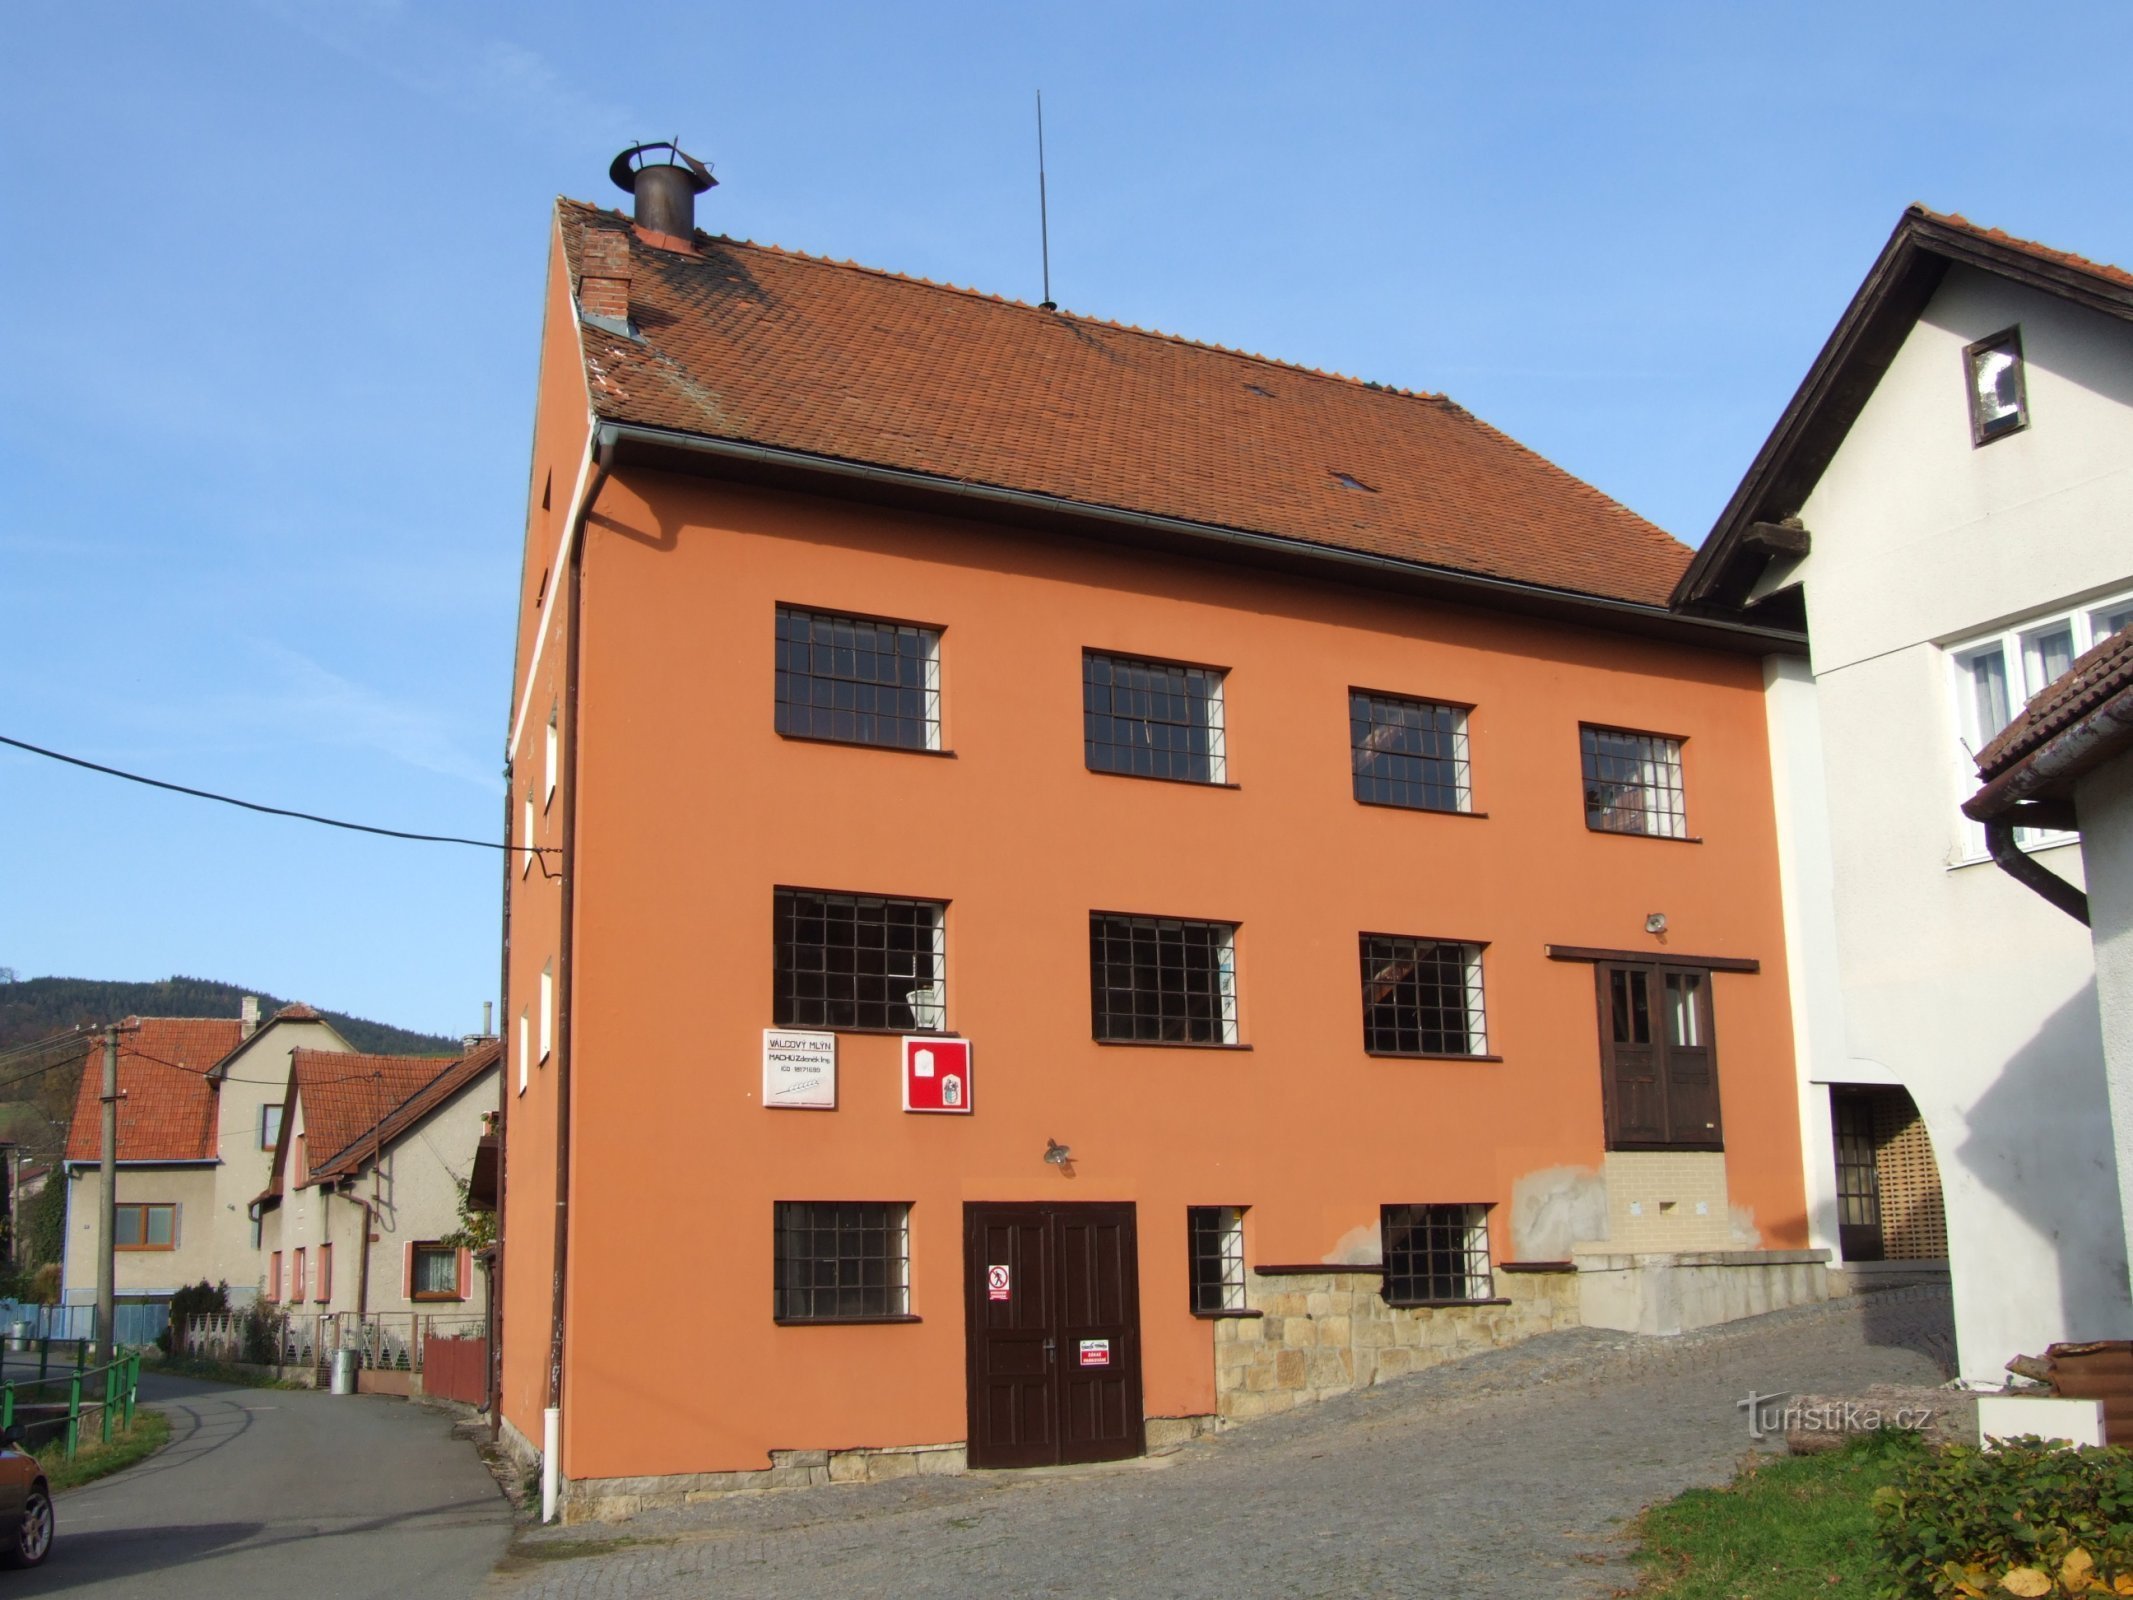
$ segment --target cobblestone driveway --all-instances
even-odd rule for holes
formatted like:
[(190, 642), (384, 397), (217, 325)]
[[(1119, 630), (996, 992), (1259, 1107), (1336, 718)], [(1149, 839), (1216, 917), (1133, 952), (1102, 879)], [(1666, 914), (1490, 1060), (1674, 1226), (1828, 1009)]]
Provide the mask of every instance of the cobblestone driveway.
[[(1946, 1289), (1908, 1289), (1772, 1315), (1670, 1340), (1578, 1330), (1554, 1334), (1239, 1429), (1157, 1460), (1028, 1473), (995, 1473), (738, 1496), (677, 1512), (647, 1514), (617, 1528), (530, 1532), (491, 1581), (499, 1597), (774, 1597), (892, 1595), (901, 1600), (978, 1596), (1448, 1596), (1465, 1590), (1603, 1596), (1634, 1579), (1617, 1531), (1623, 1518), (1686, 1487), (1723, 1481), (1751, 1444), (1737, 1403), (1748, 1392), (1847, 1392), (1877, 1382), (1938, 1383), (1952, 1349)], [(590, 1535), (641, 1541), (566, 1559), (534, 1559), (544, 1543), (560, 1556)]]

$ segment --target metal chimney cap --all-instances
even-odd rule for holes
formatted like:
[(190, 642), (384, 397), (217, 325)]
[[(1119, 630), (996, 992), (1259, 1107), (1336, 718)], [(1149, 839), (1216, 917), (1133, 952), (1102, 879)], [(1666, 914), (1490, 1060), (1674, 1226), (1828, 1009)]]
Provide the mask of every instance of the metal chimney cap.
[[(693, 192), (702, 193), (717, 184), (708, 165), (689, 155), (672, 141), (639, 143), (621, 152), (610, 166), (610, 178), (617, 188), (634, 194), (636, 172), (646, 166), (667, 166), (685, 169)], [(667, 151), (673, 159), (665, 161), (639, 160), (646, 152)]]

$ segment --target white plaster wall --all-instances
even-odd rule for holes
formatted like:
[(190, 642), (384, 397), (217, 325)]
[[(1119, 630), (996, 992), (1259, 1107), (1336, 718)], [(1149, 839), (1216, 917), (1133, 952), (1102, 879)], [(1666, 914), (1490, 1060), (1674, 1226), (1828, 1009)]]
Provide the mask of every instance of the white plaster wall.
[(322, 1021), (276, 1023), (263, 1028), (230, 1059), (217, 1091), (218, 1167), (212, 1222), (216, 1265), (212, 1276), (231, 1285), (233, 1299), (245, 1299), (261, 1275), (263, 1258), (251, 1243), (250, 1203), (266, 1188), (271, 1176), (272, 1150), (259, 1148), (258, 1132), (261, 1107), (287, 1099), (291, 1052), (295, 1049), (346, 1051), (349, 1047), (329, 1024)]
[[(1950, 272), (1801, 512), (1814, 550), (1792, 573), (1807, 597), (1826, 796), (1827, 847), (1845, 1058), (1882, 1063), (1919, 1103), (1940, 1165), (1947, 1205), (1962, 1373), (1991, 1378), (2010, 1356), (2062, 1339), (2123, 1335), (2133, 1314), (2104, 1096), (2093, 960), (2086, 931), (1986, 862), (1961, 867), (1963, 764), (1945, 645), (1993, 625), (2133, 582), (2133, 329), (1960, 267)], [(2031, 428), (1982, 448), (1971, 445), (1962, 355), (1964, 345), (2018, 323), (2025, 347)], [(1804, 942), (1830, 937), (1813, 908), (1817, 820), (1797, 800), (1810, 760), (1797, 748), (1787, 755), (1779, 812)], [(1795, 969), (1812, 1052), (1826, 1048), (1828, 993), (1811, 952)], [(1802, 1111), (1812, 1174), (1828, 1157), (1826, 1091), (1812, 1107), (1817, 1061), (1803, 1057)], [(1797, 728), (1790, 686), (1773, 684), (1772, 723)], [(2044, 851), (2039, 859), (2079, 881), (2078, 849)]]
[(2089, 891), (2098, 1001), (2123, 1228), (2133, 1249), (2133, 755), (2124, 755), (2080, 784), (2076, 798)]
[[(216, 1169), (205, 1163), (196, 1165), (122, 1166), (117, 1169), (116, 1186), (118, 1203), (174, 1203), (178, 1208), (175, 1249), (168, 1250), (123, 1250), (114, 1252), (115, 1293), (120, 1297), (165, 1295), (190, 1283), (221, 1281), (219, 1246), (213, 1225)], [(97, 1284), (101, 1181), (98, 1167), (69, 1168), (61, 1298), (68, 1304), (95, 1303)]]

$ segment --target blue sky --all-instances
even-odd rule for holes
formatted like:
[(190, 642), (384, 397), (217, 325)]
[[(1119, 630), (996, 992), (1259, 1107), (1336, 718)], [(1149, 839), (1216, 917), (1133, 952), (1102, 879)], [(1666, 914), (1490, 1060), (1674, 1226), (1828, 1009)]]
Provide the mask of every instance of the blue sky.
[[(1692, 543), (1705, 532), (1907, 202), (1914, 200), (2102, 259), (2133, 264), (2123, 63), (2133, 55), (2133, 7), (1993, 4), (1409, 6), (397, 4), (384, 0), (173, 6), (71, 0), (11, 12), (0, 166), (10, 224), (0, 275), (0, 733), (208, 789), (420, 831), (501, 835), (500, 775), (546, 233), (556, 193), (618, 203), (604, 169), (623, 144), (676, 134), (721, 176), (698, 217), (713, 230), (1039, 299), (1031, 94), (1046, 94), (1055, 296), (1065, 307), (1451, 396)], [(490, 853), (356, 838), (145, 791), (0, 749), (0, 962), (25, 975), (218, 977), (428, 1030), (468, 1031), (497, 990), (499, 862)]]

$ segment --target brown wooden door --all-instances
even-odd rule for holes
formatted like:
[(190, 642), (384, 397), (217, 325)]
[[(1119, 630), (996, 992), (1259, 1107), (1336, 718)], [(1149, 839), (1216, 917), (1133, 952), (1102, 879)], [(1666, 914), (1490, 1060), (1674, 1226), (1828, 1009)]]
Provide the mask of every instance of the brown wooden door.
[[(969, 1461), (974, 1468), (999, 1468), (1115, 1459), (1141, 1454), (1144, 1434), (1138, 1329), (1136, 1216), (1132, 1204), (970, 1204), (965, 1205)], [(1004, 1267), (1005, 1297), (994, 1295)]]
[(1656, 964), (1600, 963), (1596, 967), (1607, 1143), (1611, 1149), (1722, 1149), (1723, 1143), (1709, 971)]

